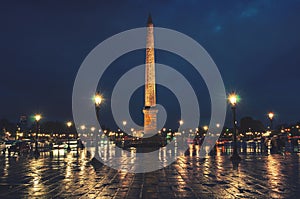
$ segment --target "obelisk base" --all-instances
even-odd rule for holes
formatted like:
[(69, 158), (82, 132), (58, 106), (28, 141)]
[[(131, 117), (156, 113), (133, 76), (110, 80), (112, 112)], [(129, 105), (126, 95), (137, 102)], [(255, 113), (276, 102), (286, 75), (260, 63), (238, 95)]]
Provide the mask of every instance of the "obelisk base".
[(158, 110), (154, 107), (146, 107), (143, 109), (144, 117), (144, 137), (150, 137), (156, 134), (157, 134), (157, 116)]

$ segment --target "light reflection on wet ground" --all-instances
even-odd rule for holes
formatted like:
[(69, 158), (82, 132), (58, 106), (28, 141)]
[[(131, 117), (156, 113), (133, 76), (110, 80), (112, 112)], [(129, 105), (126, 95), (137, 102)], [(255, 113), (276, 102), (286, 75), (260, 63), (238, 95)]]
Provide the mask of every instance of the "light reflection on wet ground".
[[(217, 150), (218, 155), (202, 159), (195, 156), (182, 156), (173, 164), (163, 169), (149, 173), (141, 174), (133, 174), (115, 170), (105, 166), (95, 168), (89, 161), (85, 150), (79, 152), (79, 157), (75, 151), (68, 153), (63, 150), (55, 150), (51, 153), (41, 153), (40, 157), (36, 159), (33, 157), (0, 157), (0, 198), (18, 198), (22, 197), (29, 198), (122, 198), (234, 198), (238, 197), (243, 198), (296, 198), (300, 194), (299, 177), (299, 157), (298, 153), (285, 155), (276, 154), (272, 155), (257, 154), (253, 155), (242, 155), (243, 160), (238, 165), (233, 165), (228, 155), (219, 155)], [(101, 151), (108, 156), (116, 156), (108, 145), (107, 151)], [(163, 161), (168, 152), (162, 151), (159, 158)], [(123, 161), (121, 154), (120, 161)], [(190, 149), (193, 155), (193, 150)]]

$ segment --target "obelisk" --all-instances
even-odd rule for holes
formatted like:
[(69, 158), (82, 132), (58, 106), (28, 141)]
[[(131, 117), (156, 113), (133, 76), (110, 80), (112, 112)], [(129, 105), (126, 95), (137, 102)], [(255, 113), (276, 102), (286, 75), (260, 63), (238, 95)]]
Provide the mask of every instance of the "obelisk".
[(146, 50), (146, 54), (145, 75), (145, 105), (143, 110), (144, 116), (144, 133), (147, 138), (147, 135), (153, 135), (157, 133), (157, 114), (158, 110), (156, 108), (156, 95), (155, 74), (155, 64), (154, 45), (153, 24), (152, 19), (150, 13), (148, 18), (147, 25), (147, 31)]

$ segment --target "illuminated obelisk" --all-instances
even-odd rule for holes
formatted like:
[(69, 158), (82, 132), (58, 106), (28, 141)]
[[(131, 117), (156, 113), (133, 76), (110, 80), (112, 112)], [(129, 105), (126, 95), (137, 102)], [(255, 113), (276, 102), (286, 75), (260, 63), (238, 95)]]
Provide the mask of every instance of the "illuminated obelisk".
[(158, 110), (156, 108), (156, 95), (155, 74), (155, 65), (154, 44), (153, 25), (151, 15), (149, 14), (147, 25), (147, 33), (146, 54), (145, 76), (145, 105), (143, 110), (144, 116), (144, 132), (147, 138), (147, 135), (152, 135), (156, 134), (157, 130), (157, 114)]

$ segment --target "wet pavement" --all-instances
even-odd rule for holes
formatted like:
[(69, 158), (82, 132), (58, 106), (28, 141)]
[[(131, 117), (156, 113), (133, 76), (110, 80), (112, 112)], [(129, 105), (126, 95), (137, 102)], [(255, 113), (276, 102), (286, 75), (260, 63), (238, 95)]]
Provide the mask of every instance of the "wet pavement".
[(31, 156), (9, 157), (0, 156), (0, 198), (162, 198), (166, 199), (171, 198), (300, 198), (299, 169), (300, 158), (298, 153), (282, 155), (283, 154), (264, 155), (260, 154), (252, 155), (242, 155), (242, 161), (237, 165), (231, 163), (229, 155), (219, 155), (201, 159), (197, 157), (183, 156), (179, 158), (176, 162), (165, 168), (150, 173), (138, 174), (127, 173), (123, 171), (118, 171), (105, 166), (93, 166), (89, 160), (86, 151), (80, 151), (79, 156), (76, 155), (76, 151), (69, 153), (63, 150), (59, 152), (55, 151), (52, 153), (42, 153), (38, 159)]

